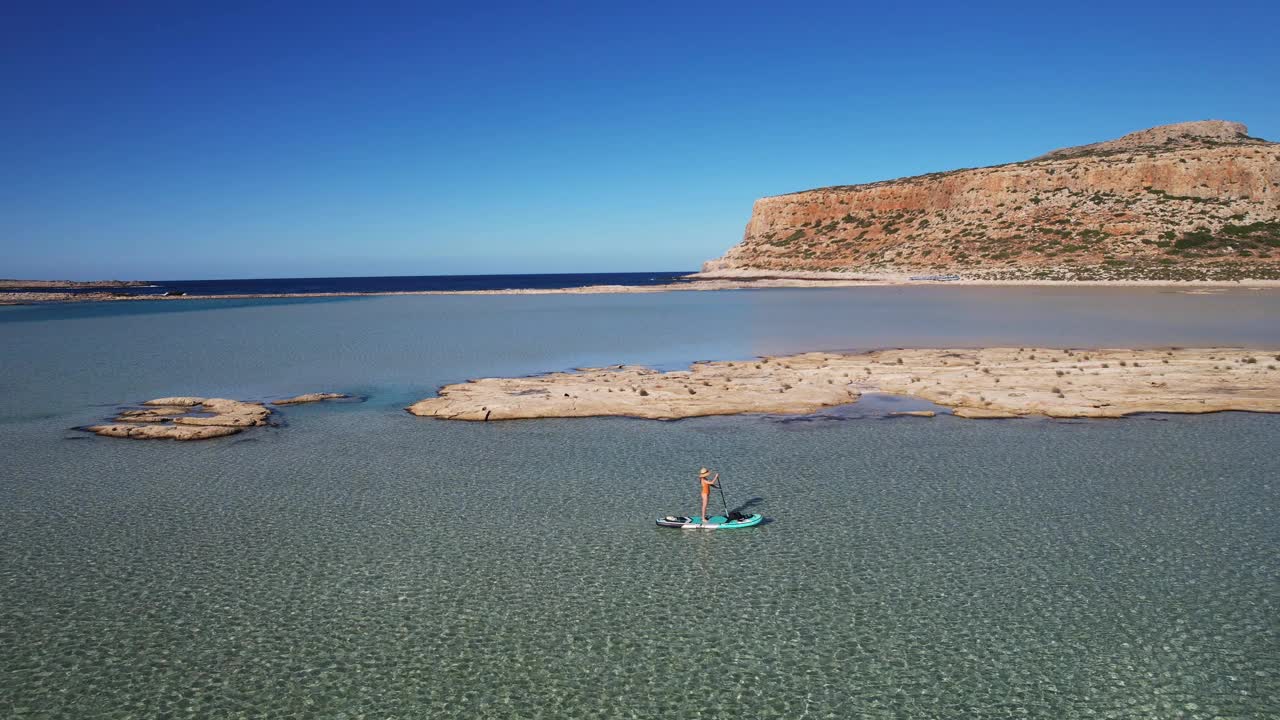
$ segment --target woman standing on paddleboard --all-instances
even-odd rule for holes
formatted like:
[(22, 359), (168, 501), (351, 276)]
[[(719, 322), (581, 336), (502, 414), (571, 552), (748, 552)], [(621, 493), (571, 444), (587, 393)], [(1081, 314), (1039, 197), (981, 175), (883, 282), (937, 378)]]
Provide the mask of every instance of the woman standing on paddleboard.
[(699, 474), (701, 497), (701, 518), (705, 519), (707, 516), (707, 505), (711, 488), (716, 486), (719, 475), (717, 472), (713, 477), (707, 468), (702, 467)]

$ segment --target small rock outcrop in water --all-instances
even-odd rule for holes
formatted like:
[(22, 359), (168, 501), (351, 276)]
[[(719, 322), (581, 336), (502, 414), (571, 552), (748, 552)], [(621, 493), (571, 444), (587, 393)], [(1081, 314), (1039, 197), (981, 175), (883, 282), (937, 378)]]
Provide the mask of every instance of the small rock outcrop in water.
[(890, 350), (859, 354), (814, 353), (749, 361), (698, 363), (689, 370), (662, 373), (643, 367), (619, 366), (523, 378), (493, 378), (446, 386), (438, 394), (407, 408), (413, 415), (471, 421), (557, 417), (616, 416), (663, 419), (743, 413), (801, 414), (856, 401), (862, 392), (874, 390), (917, 397), (954, 409), (952, 414), (965, 418), (1007, 418), (1028, 415), (1105, 418), (1145, 412), (1194, 413), (1229, 411), (1280, 412), (1280, 352), (1237, 349), (1077, 350), (1031, 348)]
[(1280, 145), (1249, 136), (1244, 124), (1223, 121), (1200, 121), (1150, 128), (1115, 140), (1054, 151), (1032, 160), (991, 167), (958, 170), (860, 185), (829, 187), (757, 199), (741, 242), (702, 268), (705, 276), (751, 272), (830, 272), (913, 275), (959, 274), (966, 278), (1020, 280), (1223, 280), (1280, 278)]
[(278, 406), (282, 406), (317, 402), (336, 399), (346, 399), (351, 396), (339, 393), (308, 393), (289, 398), (273, 401), (271, 404)]
[[(273, 412), (261, 403), (219, 398), (176, 396), (155, 399), (144, 402), (140, 407), (121, 410), (111, 422), (84, 427), (86, 431), (107, 437), (138, 439), (200, 440), (237, 434), (248, 428), (266, 425)], [(345, 398), (350, 396), (337, 393), (310, 393), (274, 402), (275, 405), (287, 405)]]
[(165, 397), (144, 402), (144, 408), (120, 411), (112, 423), (89, 426), (84, 429), (102, 436), (137, 439), (199, 440), (236, 434), (249, 427), (265, 425), (272, 412), (261, 404), (221, 398), (179, 397)]

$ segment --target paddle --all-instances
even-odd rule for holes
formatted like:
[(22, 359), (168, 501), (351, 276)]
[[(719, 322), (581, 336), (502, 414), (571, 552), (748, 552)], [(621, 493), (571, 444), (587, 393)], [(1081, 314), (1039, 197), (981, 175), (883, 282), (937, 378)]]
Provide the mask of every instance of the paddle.
[(721, 495), (722, 503), (724, 510), (724, 515), (727, 522), (729, 518), (729, 512), (727, 508), (727, 502), (723, 490), (722, 482), (719, 478), (719, 474), (717, 472), (716, 479), (716, 485), (719, 490), (719, 494)]

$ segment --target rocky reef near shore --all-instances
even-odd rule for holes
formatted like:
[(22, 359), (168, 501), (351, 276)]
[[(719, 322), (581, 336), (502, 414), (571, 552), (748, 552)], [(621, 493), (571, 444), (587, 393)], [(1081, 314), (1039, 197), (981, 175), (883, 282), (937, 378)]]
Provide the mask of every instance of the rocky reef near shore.
[(819, 352), (752, 360), (696, 363), (687, 371), (660, 372), (644, 367), (622, 365), (520, 378), (489, 378), (441, 387), (437, 397), (424, 399), (406, 409), (416, 416), (475, 421), (560, 417), (617, 416), (658, 419), (749, 413), (801, 414), (856, 401), (863, 392), (874, 391), (918, 397), (951, 409), (955, 416), (967, 418), (1005, 418), (1033, 415), (1066, 418), (1112, 418), (1144, 412), (1193, 413), (1228, 411), (1280, 412), (1280, 352), (1229, 348), (1142, 350), (1102, 349), (993, 348), (889, 350), (855, 354)]
[(281, 406), (320, 402), (328, 400), (347, 399), (351, 396), (341, 393), (321, 392), (319, 393), (308, 393), (274, 401), (270, 404), (277, 406)]
[[(81, 429), (106, 437), (137, 439), (168, 439), (186, 441), (207, 439), (237, 434), (248, 428), (267, 425), (273, 411), (261, 403), (222, 398), (208, 398), (189, 396), (175, 396), (144, 401), (139, 407), (122, 409), (111, 422), (87, 426)], [(289, 405), (345, 398), (349, 395), (337, 393), (310, 393), (275, 401), (273, 405)]]
[(236, 434), (249, 427), (266, 425), (271, 411), (262, 404), (222, 398), (184, 397), (160, 398), (144, 402), (141, 409), (127, 409), (119, 412), (113, 422), (89, 426), (83, 429), (101, 436), (136, 439), (200, 440)]
[(860, 185), (827, 187), (757, 200), (741, 242), (702, 268), (705, 277), (736, 271), (958, 274), (966, 278), (997, 280), (1227, 280), (1280, 278), (1280, 144), (1249, 136), (1244, 124), (1221, 121), (1202, 121), (1155, 127), (1110, 141), (1054, 151), (1031, 160), (992, 167), (957, 170)]

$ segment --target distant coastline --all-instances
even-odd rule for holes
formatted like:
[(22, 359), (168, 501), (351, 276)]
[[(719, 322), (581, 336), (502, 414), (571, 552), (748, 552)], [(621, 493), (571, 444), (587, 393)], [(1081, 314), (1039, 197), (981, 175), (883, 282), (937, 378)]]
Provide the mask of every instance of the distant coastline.
[[(91, 302), (337, 298), (350, 297), (459, 295), (488, 295), (635, 294), (677, 292), (811, 288), (837, 288), (938, 285), (981, 287), (1051, 286), (1056, 287), (1166, 287), (1191, 291), (1221, 288), (1280, 288), (1280, 280), (1268, 279), (1214, 280), (996, 280), (961, 276), (949, 277), (916, 276), (900, 273), (785, 272), (757, 270), (723, 270), (703, 273), (641, 273), (627, 274), (655, 279), (643, 284), (557, 284), (551, 287), (460, 287), (424, 290), (394, 290), (364, 289), (263, 292), (192, 292), (164, 289), (178, 284), (137, 281), (66, 282), (62, 281), (0, 281), (0, 305)], [(493, 278), (492, 283), (503, 284), (498, 280), (519, 276), (463, 276), (474, 283), (476, 278)], [(137, 288), (155, 288), (157, 292), (143, 293), (131, 291)], [(334, 278), (318, 280), (361, 280), (357, 278)], [(529, 276), (543, 278), (555, 276)]]
[(639, 287), (679, 283), (688, 270), (604, 273), (509, 274), (272, 278), (83, 282), (12, 280), (0, 288), (0, 303), (9, 304), (167, 299), (230, 299), (340, 297), (393, 294), (474, 291), (568, 290), (593, 286), (616, 286)]
[(128, 280), (130, 281), (114, 280), (80, 281), (60, 280), (36, 280), (0, 279), (0, 290), (47, 289), (53, 290), (72, 289), (97, 289), (145, 287), (151, 284), (146, 281)]

